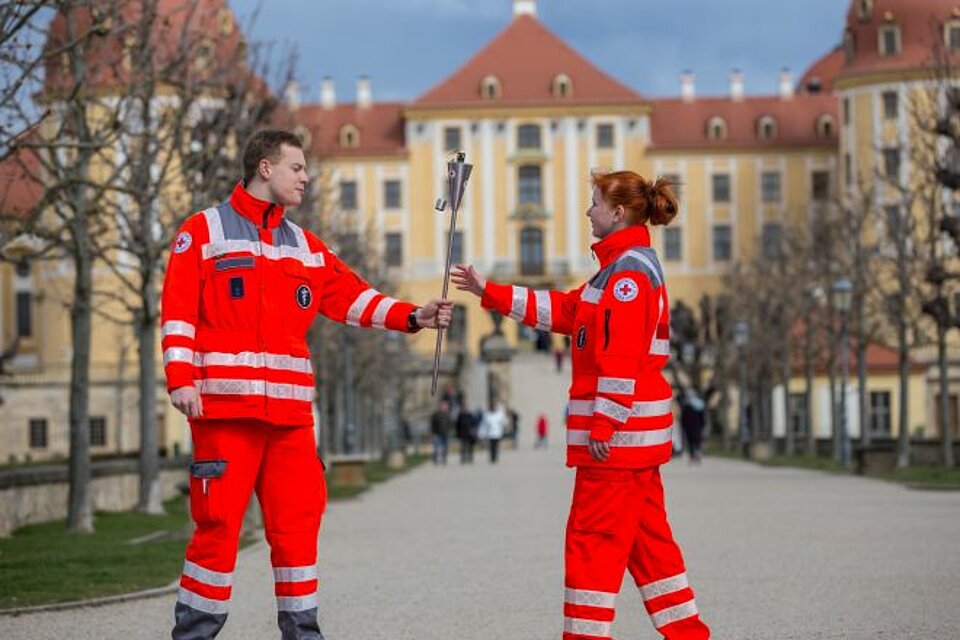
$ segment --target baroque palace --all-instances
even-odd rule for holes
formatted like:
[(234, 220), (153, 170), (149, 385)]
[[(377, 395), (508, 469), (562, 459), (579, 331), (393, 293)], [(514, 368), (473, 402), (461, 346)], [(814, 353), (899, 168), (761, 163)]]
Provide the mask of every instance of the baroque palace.
[[(587, 218), (591, 169), (631, 168), (643, 174), (667, 176), (680, 184), (681, 213), (671, 226), (655, 231), (653, 242), (670, 280), (672, 298), (694, 306), (702, 295), (719, 293), (728, 268), (776, 243), (789, 225), (811, 219), (860, 173), (871, 174), (880, 161), (891, 171), (910, 172), (907, 103), (922, 85), (931, 50), (931, 20), (944, 24), (942, 36), (950, 51), (960, 51), (960, 3), (949, 0), (857, 0), (849, 8), (844, 40), (796, 78), (783, 70), (778, 87), (768, 95), (748, 95), (740, 72), (731, 73), (727, 96), (698, 96), (692, 73), (681, 76), (679, 97), (650, 99), (598, 69), (539, 21), (535, 0), (513, 0), (513, 18), (491, 42), (421, 96), (408, 103), (376, 102), (369, 79), (359, 79), (355, 103), (340, 103), (332, 80), (322, 81), (319, 104), (302, 102), (294, 85), (284, 98), (312, 157), (317, 181), (329, 186), (329, 209), (355, 224), (357, 233), (371, 233), (407, 300), (425, 300), (438, 294), (443, 275), (449, 215), (432, 211), (431, 204), (443, 194), (442, 179), (450, 152), (462, 149), (475, 167), (463, 204), (453, 247), (454, 261), (470, 262), (490, 278), (541, 288), (571, 288), (595, 271)], [(0, 266), (0, 347), (19, 339), (17, 353), (3, 363), (7, 376), (0, 378), (4, 437), (0, 441), (0, 461), (40, 459), (67, 454), (66, 398), (69, 375), (68, 312), (45, 295), (51, 278), (24, 264)], [(132, 451), (138, 447), (134, 353), (120, 356), (114, 327), (96, 327), (90, 428), (93, 454)], [(870, 350), (871, 400), (878, 432), (890, 435), (897, 402), (895, 356), (880, 348)], [(475, 355), (479, 339), (493, 329), (488, 315), (472, 302), (455, 319), (467, 353)], [(914, 366), (911, 425), (932, 427), (933, 392), (924, 366)], [(160, 441), (168, 450), (190, 446), (186, 422), (163, 400)], [(811, 421), (819, 434), (829, 435), (829, 404), (821, 379)], [(31, 194), (8, 187), (0, 201), (9, 210)], [(432, 353), (433, 334), (420, 334), (413, 345), (424, 354)], [(515, 326), (504, 325), (511, 343), (522, 338)], [(782, 433), (786, 419), (775, 415), (775, 431)], [(15, 174), (1, 177), (15, 186)]]

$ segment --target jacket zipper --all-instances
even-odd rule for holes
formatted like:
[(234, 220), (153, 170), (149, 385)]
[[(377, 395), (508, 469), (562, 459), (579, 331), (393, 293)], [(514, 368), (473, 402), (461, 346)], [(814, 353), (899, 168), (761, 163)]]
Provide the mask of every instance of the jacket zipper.
[(606, 350), (609, 344), (610, 334), (610, 327), (609, 327), (611, 316), (612, 310), (607, 308), (604, 312), (604, 339), (603, 350)]
[(275, 203), (270, 203), (268, 207), (265, 210), (263, 216), (263, 221), (262, 225), (264, 229), (268, 229), (268, 223), (269, 215), (275, 206)]

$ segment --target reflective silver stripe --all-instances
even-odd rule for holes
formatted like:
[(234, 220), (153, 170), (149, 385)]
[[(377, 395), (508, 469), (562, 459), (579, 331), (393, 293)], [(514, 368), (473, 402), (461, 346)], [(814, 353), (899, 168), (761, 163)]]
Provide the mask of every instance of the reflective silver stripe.
[(232, 573), (227, 573), (210, 570), (187, 560), (184, 564), (183, 575), (208, 585), (214, 586), (225, 587), (232, 585)]
[(197, 382), (200, 393), (212, 395), (265, 395), (272, 398), (305, 401), (312, 401), (315, 393), (314, 387), (281, 383), (267, 382), (260, 380), (214, 379), (204, 379)]
[(644, 264), (650, 271), (653, 276), (656, 280), (655, 285), (661, 284), (660, 272), (655, 266), (653, 262), (649, 260), (646, 256), (639, 252), (631, 250), (625, 253), (624, 255), (635, 258)]
[(316, 591), (310, 594), (302, 596), (277, 596), (277, 605), (278, 611), (297, 612), (312, 609), (318, 607), (318, 595)]
[(225, 238), (223, 230), (222, 222), (219, 211), (216, 207), (212, 207), (203, 211), (207, 223), (209, 239), (209, 243), (218, 243), (223, 242)]
[[(672, 426), (663, 429), (644, 431), (615, 431), (609, 441), (610, 447), (645, 447), (656, 446), (672, 442)], [(590, 437), (590, 430), (567, 430), (567, 444), (583, 446), (588, 444)]]
[(512, 308), (508, 316), (519, 322), (523, 322), (526, 314), (527, 299), (529, 291), (526, 287), (512, 285)]
[(378, 304), (374, 312), (372, 319), (372, 326), (381, 329), (385, 328), (386, 317), (393, 306), (398, 302), (396, 299), (389, 297), (384, 297)]
[[(672, 414), (672, 398), (666, 398), (666, 399), (654, 401), (637, 401), (632, 404), (630, 417), (654, 417), (668, 415)], [(568, 411), (569, 415), (578, 416), (592, 416), (594, 413), (594, 400), (570, 400), (568, 406)]]
[(270, 260), (278, 260), (286, 258), (297, 260), (307, 267), (322, 267), (326, 263), (322, 253), (311, 253), (298, 247), (269, 245), (247, 240), (223, 240), (219, 242), (210, 242), (202, 246), (202, 255), (204, 260), (216, 258), (229, 253), (250, 253), (256, 256), (261, 256)]
[(161, 339), (170, 336), (182, 336), (190, 338), (195, 338), (196, 329), (194, 325), (183, 321), (176, 321), (172, 320), (164, 323), (161, 328)]
[(630, 407), (623, 406), (606, 398), (596, 398), (594, 406), (594, 413), (609, 417), (622, 424), (627, 422), (632, 411)]
[(304, 232), (300, 226), (287, 220), (287, 222), (293, 233), (297, 241), (298, 246), (303, 252), (308, 253), (310, 252), (309, 245)]
[(580, 300), (596, 304), (600, 301), (604, 290), (595, 288), (588, 286), (583, 289)]
[(633, 403), (631, 417), (654, 417), (672, 414), (672, 397), (657, 401), (638, 401)]
[(537, 320), (536, 328), (543, 331), (549, 331), (552, 327), (552, 312), (550, 294), (548, 291), (535, 291)]
[(569, 588), (565, 588), (565, 602), (571, 604), (606, 608), (611, 609), (615, 608), (616, 593), (587, 590), (580, 590)]
[(578, 618), (564, 617), (564, 631), (569, 634), (586, 635), (604, 638), (611, 638), (612, 623)]
[(199, 367), (218, 366), (232, 366), (262, 368), (295, 372), (308, 374), (313, 371), (310, 359), (279, 354), (250, 352), (231, 353), (211, 352), (206, 353), (197, 353), (194, 357), (194, 364)]
[(635, 379), (621, 378), (599, 377), (597, 388), (598, 393), (606, 393), (632, 395), (635, 389)]
[(570, 400), (568, 406), (568, 415), (573, 416), (592, 416), (594, 412), (594, 404), (593, 400)]
[(276, 582), (302, 582), (317, 579), (318, 575), (317, 568), (314, 564), (310, 566), (292, 567), (273, 567), (274, 578)]
[(178, 593), (178, 602), (196, 610), (215, 615), (222, 615), (228, 613), (228, 601), (219, 600), (207, 598), (185, 588), (180, 586)]
[(372, 299), (378, 295), (380, 295), (378, 291), (372, 288), (368, 288), (361, 293), (355, 300), (349, 309), (346, 316), (346, 322), (351, 325), (355, 326), (359, 326), (361, 318), (363, 315)]
[(653, 613), (650, 617), (655, 627), (659, 629), (669, 624), (697, 615), (698, 611), (694, 599), (688, 602)]
[(187, 348), (176, 347), (166, 348), (163, 354), (163, 365), (164, 367), (173, 362), (184, 362), (193, 363), (194, 359), (194, 350)]
[(653, 339), (650, 349), (650, 354), (669, 356), (670, 354), (670, 341), (667, 339)]
[(648, 584), (640, 587), (641, 594), (644, 602), (667, 594), (676, 592), (689, 587), (689, 583), (686, 574), (678, 574), (678, 575)]

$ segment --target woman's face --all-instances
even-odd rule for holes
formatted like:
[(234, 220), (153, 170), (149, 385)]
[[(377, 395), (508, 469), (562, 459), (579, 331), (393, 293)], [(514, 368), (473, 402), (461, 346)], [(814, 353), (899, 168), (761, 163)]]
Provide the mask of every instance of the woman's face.
[(592, 200), (591, 205), (586, 214), (591, 223), (592, 232), (594, 237), (601, 240), (612, 232), (621, 228), (624, 226), (622, 207), (611, 207), (603, 198), (600, 189), (594, 185), (592, 193)]

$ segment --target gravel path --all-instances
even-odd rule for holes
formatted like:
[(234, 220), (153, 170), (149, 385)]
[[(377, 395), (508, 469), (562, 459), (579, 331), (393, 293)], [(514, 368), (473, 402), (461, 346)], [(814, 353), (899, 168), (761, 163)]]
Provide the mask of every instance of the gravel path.
[[(673, 528), (686, 554), (688, 570), (702, 614), (719, 639), (960, 639), (960, 492), (920, 492), (881, 482), (791, 469), (769, 469), (734, 461), (709, 459), (697, 468), (679, 460), (663, 468)], [(563, 466), (556, 421), (552, 449), (535, 451), (530, 446), (536, 401), (544, 395), (531, 388), (518, 402), (526, 431), (519, 451), (505, 451), (500, 464), (492, 467), (480, 456), (474, 466), (461, 467), (454, 455), (446, 468), (425, 467), (381, 485), (356, 500), (332, 504), (326, 516), (321, 537), (321, 618), (329, 640), (529, 640), (557, 640), (562, 626), (562, 538), (573, 474)], [(0, 618), (0, 636), (6, 640), (154, 639), (168, 637), (174, 597), (169, 596), (94, 608)], [(230, 621), (220, 638), (252, 639), (277, 638), (268, 552), (262, 542), (240, 554)], [(620, 639), (657, 639), (632, 584), (624, 584), (614, 633)], [(529, 358), (524, 379), (561, 387), (548, 361)]]

